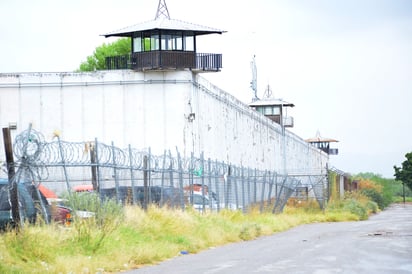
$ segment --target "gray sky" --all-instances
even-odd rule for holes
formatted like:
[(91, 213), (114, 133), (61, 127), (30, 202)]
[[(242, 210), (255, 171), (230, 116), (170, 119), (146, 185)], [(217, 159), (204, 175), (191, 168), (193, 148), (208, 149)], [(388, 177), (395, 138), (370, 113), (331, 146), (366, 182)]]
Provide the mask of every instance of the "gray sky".
[[(393, 176), (393, 165), (400, 165), (404, 160), (405, 153), (412, 151), (412, 48), (412, 0), (274, 0), (234, 1), (210, 0), (206, 1), (180, 0), (166, 0), (172, 18), (227, 30), (226, 34), (204, 36), (198, 42), (198, 52), (223, 53), (223, 72), (203, 75), (209, 80), (246, 103), (251, 101), (254, 92), (249, 88), (252, 75), (250, 65), (253, 55), (256, 55), (258, 75), (258, 96), (262, 96), (268, 84), (274, 96), (292, 102), (297, 106), (288, 112), (295, 120), (295, 127), (291, 130), (303, 138), (314, 137), (319, 129), (321, 136), (340, 140), (335, 146), (339, 149), (339, 155), (331, 157), (331, 164), (337, 168), (351, 173), (372, 172), (388, 177)], [(0, 72), (46, 72), (73, 71), (102, 43), (115, 41), (98, 35), (155, 18), (158, 0), (1, 0), (0, 5)]]

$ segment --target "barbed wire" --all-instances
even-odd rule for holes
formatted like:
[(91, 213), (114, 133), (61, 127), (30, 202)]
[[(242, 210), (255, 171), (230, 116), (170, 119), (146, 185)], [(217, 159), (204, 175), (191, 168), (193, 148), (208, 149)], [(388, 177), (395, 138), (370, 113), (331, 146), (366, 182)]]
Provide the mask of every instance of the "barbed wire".
[(38, 180), (46, 179), (48, 176), (48, 171), (41, 159), (45, 144), (44, 137), (41, 133), (31, 128), (31, 125), (28, 129), (16, 136), (13, 148), (14, 153), (17, 159), (14, 165), (18, 168), (16, 174), (18, 178), (34, 178)]
[(13, 149), (16, 157), (16, 166), (22, 168), (30, 169), (30, 173), (35, 175), (38, 180), (45, 180), (48, 176), (48, 167), (55, 166), (84, 166), (97, 165), (103, 167), (112, 167), (137, 170), (149, 169), (153, 171), (158, 171), (180, 169), (187, 173), (195, 172), (199, 175), (204, 174), (223, 174), (227, 173), (227, 165), (223, 164), (219, 162), (192, 157), (182, 159), (177, 151), (177, 156), (172, 154), (170, 150), (162, 155), (152, 155), (150, 151), (131, 148), (122, 149), (115, 146), (97, 142), (71, 142), (63, 141), (58, 138), (50, 142), (46, 142), (43, 135), (39, 132), (30, 128), (16, 136)]
[[(98, 142), (73, 142), (63, 141), (58, 138), (50, 142), (46, 142), (43, 135), (39, 132), (30, 128), (16, 136), (14, 146), (14, 153), (17, 159), (16, 166), (30, 169), (30, 173), (35, 174), (35, 177), (43, 180), (47, 178), (48, 174), (48, 167), (55, 166), (89, 166), (94, 165), (104, 167), (115, 167), (121, 169), (141, 170), (148, 169), (155, 171), (174, 170), (179, 169), (185, 173), (194, 173), (197, 175), (212, 175), (227, 176), (229, 171), (229, 166), (231, 166), (231, 176), (251, 176), (262, 178), (267, 171), (252, 169), (246, 169), (246, 173), (242, 174), (243, 167), (238, 167), (221, 162), (203, 159), (203, 154), (200, 158), (192, 157), (182, 158), (177, 150), (177, 155), (173, 155), (171, 151), (165, 151), (163, 155), (152, 155), (148, 149), (139, 150), (131, 147), (124, 149)], [(275, 175), (274, 171), (270, 174)]]
[[(203, 153), (198, 157), (182, 157), (177, 149), (173, 154), (171, 150), (164, 151), (163, 155), (153, 155), (150, 149), (137, 149), (129, 147), (122, 149), (111, 144), (105, 144), (97, 141), (91, 142), (69, 142), (60, 140), (58, 134), (51, 142), (46, 142), (44, 136), (30, 127), (16, 136), (13, 148), (19, 173), (18, 177), (30, 178), (33, 183), (47, 180), (51, 172), (56, 172), (56, 168), (62, 170), (60, 174), (61, 178), (53, 177), (53, 181), (66, 182), (68, 190), (70, 177), (79, 181), (84, 180), (77, 175), (90, 176), (90, 167), (99, 167), (100, 171), (95, 174), (96, 179), (104, 185), (109, 185), (119, 181), (133, 181), (134, 171), (139, 171), (139, 180), (143, 180), (143, 171), (149, 171), (153, 179), (169, 180), (170, 185), (177, 179), (181, 185), (184, 180), (189, 181), (206, 183), (210, 186), (214, 177), (214, 182), (233, 182), (233, 189), (226, 188), (220, 190), (234, 195), (238, 198), (239, 193), (249, 192), (244, 197), (256, 196), (256, 184), (260, 184), (261, 194), (260, 198), (270, 200), (274, 186), (276, 186), (276, 196), (277, 202), (274, 206), (274, 211), (281, 210), (296, 187), (302, 184), (301, 173), (290, 176), (286, 174), (279, 174), (273, 171), (253, 169), (222, 162), (217, 160), (205, 159)], [(318, 185), (309, 180), (317, 199), (321, 202), (323, 201), (323, 177), (315, 181)], [(71, 169), (68, 176), (67, 168), (83, 167), (83, 169)], [(250, 188), (253, 184), (255, 190), (251, 192)], [(244, 186), (245, 181), (248, 185), (248, 190)], [(182, 174), (186, 178), (181, 178)]]

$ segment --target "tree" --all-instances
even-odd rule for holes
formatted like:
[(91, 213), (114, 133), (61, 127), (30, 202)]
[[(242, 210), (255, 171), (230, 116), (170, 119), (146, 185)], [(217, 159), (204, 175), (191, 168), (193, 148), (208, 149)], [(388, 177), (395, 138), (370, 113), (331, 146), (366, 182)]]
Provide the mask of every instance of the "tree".
[[(396, 180), (401, 181), (402, 181), (403, 187), (407, 186), (408, 188), (412, 190), (412, 152), (405, 154), (406, 160), (402, 163), (402, 167), (400, 167), (394, 166), (395, 173), (394, 175)], [(405, 201), (405, 196), (404, 199)]]
[(96, 47), (95, 51), (94, 51), (93, 55), (87, 57), (86, 61), (82, 62), (78, 70), (81, 71), (89, 71), (102, 70), (106, 69), (106, 65), (105, 58), (109, 56), (113, 56), (126, 55), (130, 54), (131, 50), (131, 43), (130, 38), (122, 38), (108, 44), (104, 43), (100, 46)]

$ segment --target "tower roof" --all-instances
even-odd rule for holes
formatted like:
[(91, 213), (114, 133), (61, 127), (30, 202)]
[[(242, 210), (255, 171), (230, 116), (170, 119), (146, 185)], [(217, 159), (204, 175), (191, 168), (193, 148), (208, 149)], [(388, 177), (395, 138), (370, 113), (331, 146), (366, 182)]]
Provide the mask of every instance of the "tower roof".
[(326, 138), (321, 136), (319, 131), (317, 131), (316, 136), (305, 140), (305, 141), (310, 143), (325, 142), (338, 142), (340, 141), (330, 138)]
[(136, 32), (141, 32), (151, 30), (171, 30), (182, 31), (186, 34), (200, 35), (211, 34), (221, 34), (227, 31), (222, 30), (208, 27), (179, 20), (162, 17), (157, 19), (140, 23), (138, 24), (123, 28), (116, 31), (110, 32), (106, 34), (102, 34), (107, 38), (112, 36), (123, 37), (130, 37)]
[(249, 104), (250, 107), (265, 106), (277, 105), (287, 107), (294, 107), (294, 104), (292, 103), (287, 102), (281, 99), (269, 98), (263, 98), (265, 99), (260, 99), (256, 100)]

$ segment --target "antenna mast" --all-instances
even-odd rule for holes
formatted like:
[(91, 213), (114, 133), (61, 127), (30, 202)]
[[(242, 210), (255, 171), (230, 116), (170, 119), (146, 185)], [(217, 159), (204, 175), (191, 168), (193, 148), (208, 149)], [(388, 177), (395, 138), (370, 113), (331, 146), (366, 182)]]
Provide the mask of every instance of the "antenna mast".
[(267, 99), (271, 98), (273, 93), (272, 94), (272, 90), (268, 84), (267, 87), (263, 96), (265, 97), (263, 98), (269, 98)]
[(160, 19), (162, 16), (167, 19), (170, 19), (169, 11), (168, 10), (165, 0), (159, 0), (157, 12), (156, 13), (155, 20)]
[(252, 75), (252, 81), (250, 82), (251, 86), (250, 86), (251, 88), (254, 92), (254, 98), (253, 96), (252, 101), (255, 101), (259, 99), (257, 96), (257, 70), (255, 56), (254, 54), (253, 59), (250, 64), (251, 65)]

